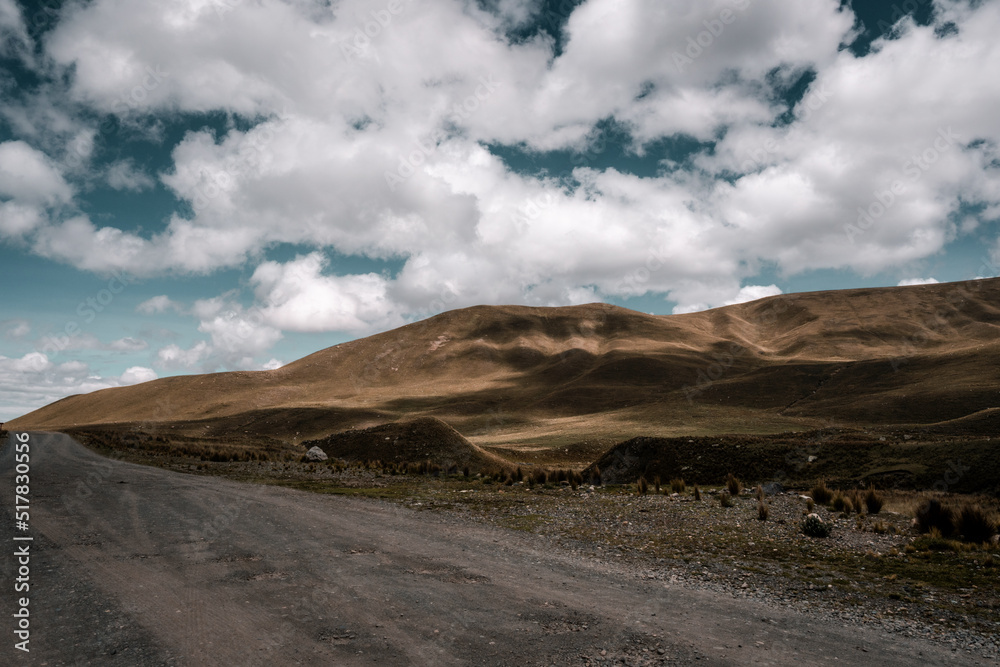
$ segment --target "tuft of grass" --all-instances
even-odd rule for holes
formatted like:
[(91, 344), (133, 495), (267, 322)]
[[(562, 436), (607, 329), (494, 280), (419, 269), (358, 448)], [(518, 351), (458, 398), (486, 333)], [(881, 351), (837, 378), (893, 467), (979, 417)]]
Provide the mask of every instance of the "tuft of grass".
[(734, 506), (734, 502), (731, 494), (727, 491), (723, 491), (719, 496), (720, 500), (720, 506), (724, 508), (730, 508)]
[(592, 472), (591, 477), (591, 483), (596, 486), (601, 486), (602, 484), (601, 471), (599, 467), (595, 466)]
[(815, 503), (814, 499), (810, 497), (806, 503), (807, 510), (807, 514), (814, 513)]
[(654, 476), (654, 485), (656, 495), (661, 493), (661, 479), (659, 475)]
[(701, 501), (701, 494), (699, 489), (697, 485), (696, 484), (693, 488), (693, 496), (695, 501)]
[(842, 512), (846, 514), (850, 514), (853, 511), (854, 507), (849, 497), (845, 496), (839, 489), (834, 495), (830, 506), (833, 511)]
[(827, 505), (833, 500), (833, 494), (826, 486), (825, 481), (820, 481), (817, 485), (812, 488), (810, 494), (815, 503), (822, 505)]
[(769, 506), (761, 498), (758, 502), (758, 520), (763, 521), (767, 521), (769, 514)]
[(645, 495), (648, 491), (648, 483), (644, 476), (640, 476), (637, 485), (637, 490), (640, 495)]
[(670, 480), (671, 491), (675, 493), (684, 493), (686, 489), (686, 485), (685, 481), (681, 478), (674, 478)]
[(868, 514), (878, 514), (882, 509), (884, 505), (884, 497), (876, 491), (873, 484), (868, 489), (864, 497), (864, 503), (867, 510)]
[(937, 499), (931, 498), (926, 500), (917, 507), (914, 514), (920, 533), (929, 533), (933, 530), (937, 530), (942, 537), (950, 537), (956, 533), (956, 518), (953, 509), (944, 505)]
[(726, 481), (727, 490), (731, 496), (738, 496), (741, 492), (743, 488), (742, 482), (736, 477), (732, 473), (728, 473)]
[(966, 504), (957, 517), (957, 532), (961, 534), (963, 540), (972, 543), (987, 543), (997, 534), (998, 524), (995, 516), (978, 504)]

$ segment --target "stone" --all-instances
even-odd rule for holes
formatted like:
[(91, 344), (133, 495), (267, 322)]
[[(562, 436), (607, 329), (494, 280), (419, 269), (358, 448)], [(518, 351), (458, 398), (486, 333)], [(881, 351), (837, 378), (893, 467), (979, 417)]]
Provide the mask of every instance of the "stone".
[(306, 452), (306, 461), (313, 462), (324, 461), (328, 459), (328, 455), (318, 446), (314, 446)]

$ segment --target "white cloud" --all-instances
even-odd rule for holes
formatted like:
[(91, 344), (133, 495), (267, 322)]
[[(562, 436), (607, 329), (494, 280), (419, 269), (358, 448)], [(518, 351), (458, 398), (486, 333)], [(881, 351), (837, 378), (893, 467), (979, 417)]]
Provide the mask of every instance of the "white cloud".
[(120, 160), (110, 165), (107, 169), (106, 176), (108, 184), (116, 190), (124, 190), (136, 192), (151, 188), (156, 184), (151, 177), (136, 166), (133, 160)]
[(119, 380), (122, 385), (132, 385), (157, 379), (157, 375), (155, 371), (146, 367), (134, 366), (129, 368), (120, 376)]
[(327, 261), (321, 253), (311, 253), (284, 264), (265, 262), (257, 268), (251, 278), (260, 302), (266, 304), (261, 310), (264, 321), (278, 329), (293, 331), (340, 331), (367, 332), (374, 328), (383, 328), (404, 323), (397, 312), (398, 305), (393, 303), (389, 297), (387, 279), (376, 274), (341, 276), (321, 275)]
[[(68, 164), (62, 148), (43, 154), (17, 141), (0, 146), (34, 161), (29, 174), (0, 169), (0, 192), (18, 190), (12, 201), (0, 203), (0, 233), (28, 238), (36, 253), (94, 272), (123, 268), (137, 276), (201, 273), (248, 265), (274, 244), (296, 244), (309, 249), (291, 262), (261, 262), (250, 278), (257, 304), (245, 311), (229, 293), (191, 310), (209, 341), (160, 349), (157, 362), (168, 368), (205, 369), (253, 364), (284, 331), (372, 331), (440, 310), (479, 303), (555, 305), (653, 292), (670, 296), (682, 313), (781, 292), (776, 286), (741, 286), (767, 263), (783, 278), (824, 267), (874, 273), (929, 257), (978, 225), (954, 222), (961, 202), (982, 208), (984, 222), (1000, 210), (1000, 76), (1000, 5), (939, 1), (933, 27), (903, 23), (896, 39), (882, 39), (861, 59), (840, 46), (851, 37), (853, 14), (835, 0), (689, 3), (678, 0), (589, 0), (575, 7), (566, 22), (564, 51), (555, 58), (547, 36), (511, 44), (502, 32), (527, 18), (537, 6), (520, 0), (497, 0), (485, 12), (464, 1), (409, 4), (359, 44), (354, 42), (371, 17), (372, 3), (346, 0), (332, 9), (304, 2), (240, 2), (220, 17), (217, 4), (191, 0), (150, 3), (97, 0), (72, 8), (47, 40), (47, 53), (59, 66), (74, 66), (69, 97), (93, 111), (113, 113), (126, 124), (177, 112), (234, 112), (262, 121), (250, 129), (190, 132), (171, 149), (172, 164), (157, 176), (192, 211), (171, 216), (163, 227), (142, 233), (119, 229), (70, 211), (49, 224), (50, 207), (71, 203), (73, 191), (57, 165)], [(717, 144), (689, 169), (668, 164), (660, 174), (641, 177), (602, 167), (608, 148), (595, 139), (595, 124), (610, 117), (633, 133), (636, 152), (654, 150), (644, 143), (678, 134)], [(582, 186), (570, 193), (554, 179), (515, 174), (482, 146), (490, 142), (518, 144), (527, 149), (589, 148), (572, 173)], [(321, 254), (326, 250), (405, 262), (398, 275), (332, 275)], [(790, 83), (807, 70), (816, 76), (788, 122), (776, 122), (787, 110), (773, 82)], [(112, 187), (141, 190), (153, 184), (131, 161), (111, 165), (104, 176)], [(53, 112), (45, 118), (88, 160), (93, 136)], [(143, 315), (181, 309), (163, 295), (138, 306)], [(29, 129), (31, 110), (5, 111)], [(949, 20), (958, 32), (942, 37), (934, 32)]]
[(912, 286), (916, 285), (939, 284), (938, 280), (932, 277), (926, 278), (913, 278), (900, 280), (896, 286)]
[(8, 420), (70, 395), (86, 393), (111, 387), (123, 386), (155, 377), (150, 370), (139, 367), (128, 368), (120, 377), (106, 377), (93, 373), (86, 363), (74, 360), (56, 364), (43, 353), (31, 352), (20, 358), (10, 358), (0, 354), (0, 421)]
[(772, 284), (767, 286), (755, 285), (750, 285), (742, 287), (735, 298), (723, 302), (723, 305), (732, 305), (760, 299), (767, 297), (779, 295), (783, 293), (776, 285)]
[(0, 143), (0, 196), (10, 197), (19, 202), (38, 205), (52, 205), (68, 201), (72, 196), (72, 191), (57, 168), (45, 154), (33, 148), (23, 141), (17, 140)]
[(163, 313), (172, 310), (178, 312), (183, 312), (183, 306), (164, 295), (158, 295), (144, 301), (136, 307), (136, 312), (147, 315)]
[(0, 322), (3, 332), (3, 337), (12, 340), (24, 339), (31, 331), (30, 323), (26, 320), (18, 318), (7, 320)]

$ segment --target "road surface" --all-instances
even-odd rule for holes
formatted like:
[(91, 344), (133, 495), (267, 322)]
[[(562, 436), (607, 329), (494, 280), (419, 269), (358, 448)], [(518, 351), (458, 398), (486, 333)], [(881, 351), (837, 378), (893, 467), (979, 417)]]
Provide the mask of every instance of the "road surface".
[(0, 664), (69, 665), (578, 665), (624, 659), (626, 664), (769, 665), (970, 665), (968, 656), (931, 643), (882, 634), (747, 600), (640, 579), (618, 568), (549, 548), (545, 537), (479, 525), (456, 516), (418, 511), (377, 501), (322, 495), (185, 474), (105, 459), (62, 434), (30, 434), (30, 518), (28, 531), (18, 530), (14, 520), (14, 437), (0, 453), (0, 529), (4, 540), (16, 546), (12, 536), (30, 536), (30, 654), (15, 649), (14, 548), (3, 549), (3, 627)]

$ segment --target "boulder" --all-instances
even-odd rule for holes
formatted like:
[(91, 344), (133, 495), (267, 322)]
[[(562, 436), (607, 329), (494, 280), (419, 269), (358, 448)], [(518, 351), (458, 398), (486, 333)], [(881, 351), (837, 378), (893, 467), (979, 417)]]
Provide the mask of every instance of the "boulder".
[(784, 487), (780, 483), (774, 482), (770, 482), (763, 485), (762, 488), (763, 491), (766, 495), (771, 496), (781, 494), (784, 492)]
[(313, 462), (324, 461), (328, 459), (328, 455), (318, 446), (314, 446), (306, 452), (306, 461)]

